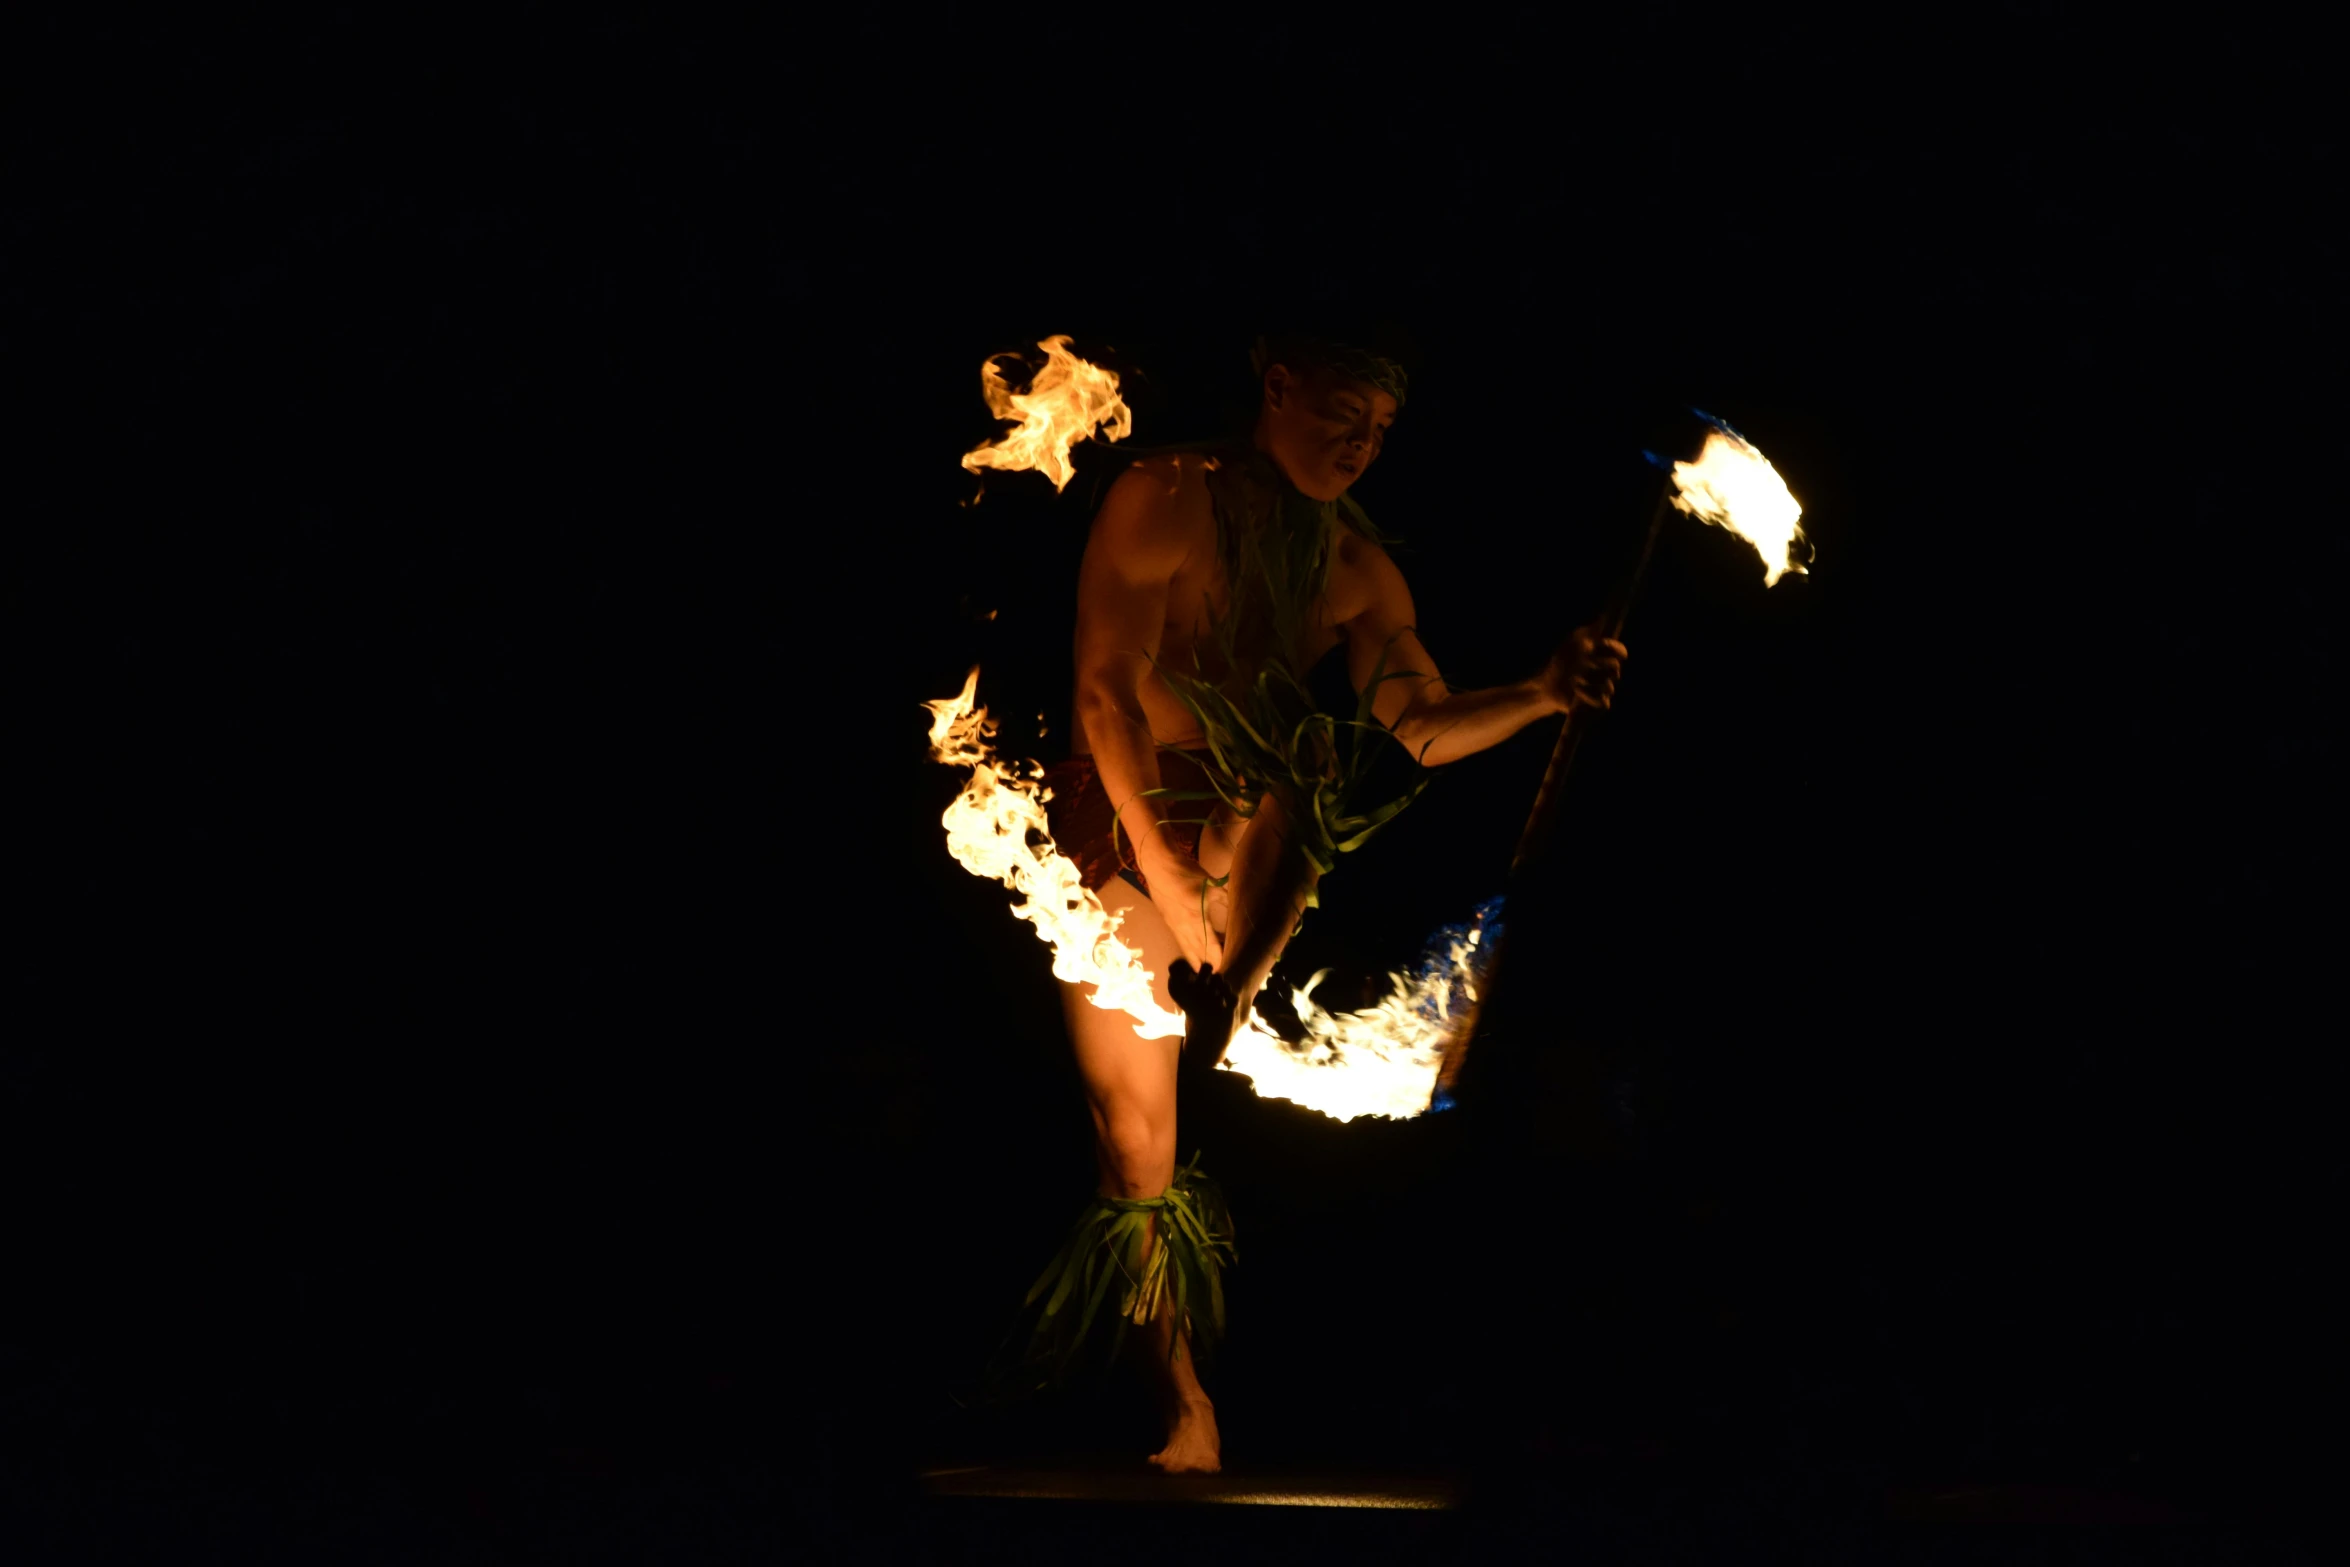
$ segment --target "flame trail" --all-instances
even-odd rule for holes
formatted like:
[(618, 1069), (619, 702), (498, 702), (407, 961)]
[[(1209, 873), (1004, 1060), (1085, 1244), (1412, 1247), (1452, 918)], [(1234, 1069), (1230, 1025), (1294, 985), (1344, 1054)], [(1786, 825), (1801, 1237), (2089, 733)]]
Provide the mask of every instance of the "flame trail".
[[(931, 715), (930, 754), (935, 761), (969, 769), (969, 780), (942, 816), (950, 852), (971, 873), (997, 881), (1023, 895), (1013, 914), (1031, 923), (1053, 952), (1053, 973), (1062, 981), (1093, 984), (1092, 1005), (1133, 1017), (1139, 1038), (1181, 1037), (1184, 1018), (1158, 1004), (1140, 953), (1117, 936), (1124, 919), (1083, 886), (1078, 867), (1052, 843), (1045, 808), (1050, 793), (1035, 762), (1007, 762), (995, 752), (996, 723), (975, 700), (979, 670), (974, 666), (957, 696), (922, 704)], [(1374, 1006), (1356, 1012), (1330, 1013), (1311, 999), (1327, 970), (1289, 992), (1308, 1037), (1296, 1047), (1283, 1040), (1254, 1011), (1231, 1045), (1223, 1067), (1246, 1073), (1260, 1097), (1286, 1099), (1344, 1122), (1363, 1116), (1409, 1118), (1428, 1110), (1447, 1033), (1475, 999), (1499, 901), (1481, 906), (1467, 923), (1441, 930), (1412, 974), (1390, 974), (1388, 995)]]
[(1060, 491), (1074, 475), (1069, 448), (1099, 430), (1102, 441), (1114, 442), (1131, 433), (1133, 416), (1118, 391), (1120, 377), (1075, 355), (1068, 347), (1070, 336), (1061, 333), (1038, 343), (1048, 358), (1024, 392), (1013, 392), (997, 361), (1010, 356), (993, 356), (982, 365), (982, 391), (991, 412), (1000, 419), (1016, 423), (1016, 428), (964, 455), (960, 466), (975, 473), (984, 468), (1042, 471)]
[(1772, 586), (1789, 571), (1805, 575), (1807, 567), (1790, 559), (1796, 544), (1807, 542), (1798, 523), (1802, 509), (1774, 468), (1753, 445), (1721, 421), (1700, 413), (1710, 426), (1696, 462), (1673, 462), (1671, 469), (1677, 492), (1672, 499), (1673, 507), (1705, 523), (1720, 526), (1746, 540), (1763, 559), (1766, 587)]
[(1035, 763), (1006, 763), (994, 753), (995, 722), (974, 700), (980, 670), (974, 665), (957, 697), (922, 704), (932, 715), (930, 746), (933, 760), (970, 769), (969, 781), (942, 817), (951, 854), (971, 873), (999, 881), (1024, 896), (1012, 912), (1033, 924), (1053, 953), (1053, 973), (1062, 981), (1093, 984), (1092, 1005), (1133, 1016), (1138, 1037), (1181, 1037), (1183, 1016), (1158, 1005), (1138, 952), (1116, 936), (1124, 916), (1107, 910), (1093, 891), (1083, 887), (1080, 870), (1052, 843), (1044, 804), (1050, 793)]
[(1254, 1011), (1229, 1048), (1224, 1067), (1248, 1074), (1259, 1097), (1287, 1099), (1343, 1122), (1363, 1116), (1408, 1119), (1430, 1109), (1447, 1039), (1476, 999), (1498, 930), (1499, 898), (1481, 905), (1466, 923), (1439, 930), (1413, 974), (1389, 974), (1389, 995), (1368, 1009), (1334, 1015), (1312, 1001), (1312, 992), (1328, 974), (1323, 971), (1289, 993), (1308, 1037), (1299, 1047), (1281, 1040)]

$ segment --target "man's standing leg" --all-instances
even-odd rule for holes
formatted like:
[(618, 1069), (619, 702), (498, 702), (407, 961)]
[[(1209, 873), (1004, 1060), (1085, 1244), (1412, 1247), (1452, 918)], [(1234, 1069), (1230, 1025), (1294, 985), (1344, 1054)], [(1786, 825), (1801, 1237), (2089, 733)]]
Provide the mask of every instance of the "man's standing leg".
[[(1122, 1199), (1155, 1198), (1167, 1192), (1177, 1161), (1176, 1076), (1180, 1038), (1140, 1039), (1128, 1014), (1093, 1007), (1088, 998), (1092, 987), (1065, 983), (1060, 987), (1076, 1060), (1094, 1121), (1102, 1195)], [(1197, 1377), (1192, 1352), (1169, 1306), (1139, 1332), (1142, 1351), (1165, 1417), (1169, 1440), (1151, 1461), (1167, 1471), (1213, 1471), (1220, 1466), (1220, 1446), (1213, 1408)], [(1105, 906), (1126, 915), (1121, 938), (1139, 949), (1162, 1007), (1174, 1008), (1165, 986), (1171, 964), (1181, 955), (1173, 935), (1154, 907), (1122, 879), (1113, 879), (1099, 891)]]

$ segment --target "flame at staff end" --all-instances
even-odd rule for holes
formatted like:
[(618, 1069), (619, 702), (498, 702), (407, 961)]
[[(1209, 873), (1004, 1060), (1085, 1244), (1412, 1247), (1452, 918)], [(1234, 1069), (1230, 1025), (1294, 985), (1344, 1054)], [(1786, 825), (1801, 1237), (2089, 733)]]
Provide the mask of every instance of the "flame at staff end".
[(1333, 1015), (1311, 999), (1327, 970), (1290, 993), (1307, 1038), (1295, 1046), (1283, 1040), (1254, 1012), (1232, 1042), (1223, 1066), (1248, 1076), (1258, 1097), (1286, 1099), (1342, 1122), (1365, 1116), (1407, 1120), (1430, 1110), (1445, 1048), (1461, 1016), (1474, 1004), (1499, 928), (1500, 898), (1479, 906), (1468, 922), (1439, 930), (1413, 974), (1390, 974), (1388, 996), (1370, 1008)]
[(986, 467), (1011, 471), (1033, 469), (1044, 473), (1060, 492), (1074, 475), (1070, 447), (1099, 430), (1102, 441), (1115, 442), (1132, 432), (1132, 413), (1119, 394), (1119, 376), (1075, 355), (1069, 348), (1070, 336), (1061, 333), (1038, 343), (1048, 358), (1024, 392), (1013, 392), (998, 362), (1004, 355), (992, 356), (982, 365), (982, 388), (988, 407), (998, 419), (1015, 422), (1017, 427), (967, 453), (961, 460), (962, 468), (975, 473)]
[(1710, 426), (1697, 461), (1670, 464), (1676, 490), (1673, 507), (1706, 523), (1719, 526), (1746, 540), (1763, 560), (1767, 588), (1789, 573), (1806, 574), (1806, 566), (1791, 559), (1797, 543), (1808, 543), (1798, 524), (1802, 509), (1774, 468), (1753, 445), (1720, 421), (1700, 413)]

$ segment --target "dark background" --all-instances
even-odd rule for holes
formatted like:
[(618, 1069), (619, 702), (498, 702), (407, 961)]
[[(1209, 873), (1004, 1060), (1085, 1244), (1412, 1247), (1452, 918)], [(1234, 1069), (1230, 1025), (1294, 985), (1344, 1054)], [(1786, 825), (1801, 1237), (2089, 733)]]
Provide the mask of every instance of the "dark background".
[[(1123, 1387), (989, 1419), (954, 1404), (1088, 1188), (1091, 1156), (1042, 953), (937, 842), (952, 777), (923, 763), (919, 711), (979, 662), (1009, 745), (1055, 756), (1066, 711), (1068, 600), (1100, 449), (1063, 497), (1029, 474), (974, 484), (954, 458), (988, 434), (978, 364), (1056, 331), (1126, 370), (1143, 442), (1205, 435), (1247, 398), (1247, 337), (1287, 311), (1394, 315), (1420, 346), (1411, 405), (1361, 499), (1401, 539), (1428, 641), (1459, 684), (1515, 679), (1599, 602), (1654, 490), (1635, 453), (1691, 403), (1742, 427), (1802, 497), (1818, 565), (1766, 594), (1731, 540), (1677, 523), (1640, 601), (1624, 697), (1580, 762), (1556, 854), (1515, 910), (1526, 966), (1462, 1110), (1344, 1129), (1272, 1104), (1207, 1117), (1245, 1238), (1221, 1403), (1233, 1462), (1456, 1464), (1493, 1478), (1652, 1451), (1757, 1508), (1858, 1507), (1892, 1490), (2022, 1482), (2125, 1490), (2224, 1517), (2302, 1517), (2323, 1480), (2309, 1433), (2337, 1386), (2321, 1261), (2339, 1169), (2323, 1120), (2342, 768), (2329, 455), (2338, 421), (2338, 137), (2307, 49), (2249, 24), (2161, 34), (2018, 7), (1885, 36), (1663, 8), (1634, 23), (1496, 19), (1377, 37), (1196, 10), (1147, 37), (886, 18), (791, 36), (659, 29), (617, 11), (513, 16), (444, 35), (404, 22), (54, 30), (11, 52), (0, 351), (18, 383), (5, 607), (19, 829), (7, 1099), (14, 1234), (0, 1366), (8, 1523), (56, 1554), (182, 1542), (485, 1560), (746, 1552), (887, 1536), (920, 1464), (1147, 1440)], [(1547, 726), (1460, 767), (1334, 879), (1299, 956), (1362, 982), (1496, 890), (1549, 743)]]

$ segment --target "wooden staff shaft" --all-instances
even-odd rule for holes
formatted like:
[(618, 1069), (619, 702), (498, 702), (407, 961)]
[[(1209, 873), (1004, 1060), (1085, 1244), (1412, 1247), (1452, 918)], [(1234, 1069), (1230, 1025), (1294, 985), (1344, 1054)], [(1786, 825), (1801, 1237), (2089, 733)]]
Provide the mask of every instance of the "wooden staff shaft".
[[(1512, 883), (1526, 866), (1538, 859), (1548, 843), (1565, 781), (1584, 735), (1598, 711), (1578, 706), (1568, 711), (1510, 865)], [(1669, 476), (1660, 488), (1635, 564), (1611, 596), (1599, 622), (1605, 636), (1619, 637), (1643, 580), (1669, 510), (1674, 487)], [(1486, 964), (1481, 996), (1463, 1023), (1457, 1038), (1444, 1052), (1435, 1089), (1437, 1100), (1449, 1099), (1456, 1087), (1467, 1054), (1498, 978), (1507, 949), (1509, 926), (1505, 925), (1496, 947)]]
[[(1577, 707), (1568, 711), (1511, 862), (1510, 874), (1513, 881), (1523, 867), (1539, 857), (1550, 836), (1565, 781), (1584, 735), (1598, 715), (1597, 709)], [(1673, 488), (1669, 477), (1661, 487), (1635, 564), (1612, 595), (1600, 621), (1603, 636), (1620, 637), (1632, 603), (1639, 590), (1669, 509)]]

